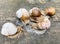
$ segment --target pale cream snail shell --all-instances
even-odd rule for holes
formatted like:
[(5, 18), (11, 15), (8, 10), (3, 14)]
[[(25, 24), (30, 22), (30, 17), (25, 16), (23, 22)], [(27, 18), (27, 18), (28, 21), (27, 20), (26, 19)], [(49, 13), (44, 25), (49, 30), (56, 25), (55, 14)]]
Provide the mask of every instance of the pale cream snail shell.
[(25, 23), (28, 23), (29, 21), (29, 16), (30, 18), (29, 13), (25, 8), (21, 8), (16, 12), (16, 16), (20, 19)]

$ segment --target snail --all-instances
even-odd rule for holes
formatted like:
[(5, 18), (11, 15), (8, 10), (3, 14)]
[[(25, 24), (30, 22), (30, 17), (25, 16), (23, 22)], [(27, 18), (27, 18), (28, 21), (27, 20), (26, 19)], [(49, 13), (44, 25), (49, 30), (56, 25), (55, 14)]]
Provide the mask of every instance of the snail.
[(32, 23), (31, 27), (32, 29), (31, 30), (35, 33), (39, 34), (43, 34), (47, 31), (46, 30), (50, 28), (51, 24), (51, 23), (48, 16), (40, 16), (42, 17), (38, 18), (38, 22), (36, 23)]
[(47, 18), (49, 17), (44, 16), (42, 20), (41, 20), (36, 24), (38, 24), (38, 28), (43, 29), (49, 29), (51, 25), (51, 23), (49, 19)]
[(51, 7), (47, 8), (45, 11), (46, 15), (50, 16), (54, 16), (55, 14), (55, 8)]
[(30, 19), (29, 12), (24, 8), (20, 8), (16, 13), (17, 18), (22, 19), (20, 20), (27, 24), (28, 22), (29, 24), (29, 17)]
[(29, 12), (32, 17), (37, 17), (41, 16), (41, 12), (39, 8), (35, 7), (33, 7)]
[(29, 9), (29, 13), (32, 21), (35, 20), (42, 15), (40, 9), (36, 7), (33, 7), (30, 11)]
[(21, 34), (23, 30), (22, 29), (20, 26), (16, 27), (13, 23), (9, 22), (4, 24), (3, 25), (1, 30), (1, 34), (7, 36), (9, 38), (15, 38), (19, 36), (19, 34)]

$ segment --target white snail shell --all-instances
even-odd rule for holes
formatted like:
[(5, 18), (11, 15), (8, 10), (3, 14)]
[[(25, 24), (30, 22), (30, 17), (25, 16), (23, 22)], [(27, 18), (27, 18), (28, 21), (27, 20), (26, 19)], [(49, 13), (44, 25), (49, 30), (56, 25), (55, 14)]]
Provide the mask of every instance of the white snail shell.
[(28, 11), (24, 8), (20, 8), (16, 13), (16, 15), (19, 19), (20, 18), (23, 16), (28, 17), (29, 15)]
[(15, 34), (17, 31), (17, 27), (12, 23), (8, 22), (8, 23), (3, 24), (1, 31), (1, 34), (6, 36)]

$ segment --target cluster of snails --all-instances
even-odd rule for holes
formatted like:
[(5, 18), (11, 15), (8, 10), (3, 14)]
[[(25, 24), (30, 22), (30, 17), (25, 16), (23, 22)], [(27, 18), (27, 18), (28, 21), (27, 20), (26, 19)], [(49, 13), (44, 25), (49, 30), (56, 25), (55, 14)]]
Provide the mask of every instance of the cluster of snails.
[[(52, 7), (45, 9), (45, 11), (42, 12), (42, 10), (39, 9), (40, 8), (34, 7), (31, 10), (29, 10), (29, 12), (25, 8), (21, 8), (16, 12), (16, 17), (22, 21), (25, 26), (27, 26), (27, 24), (31, 26), (31, 29), (30, 30), (32, 30), (34, 32), (39, 34), (40, 33), (40, 34), (43, 34), (48, 29), (50, 28), (51, 24), (50, 20), (49, 20), (49, 17), (51, 17), (55, 15), (55, 8)], [(21, 26), (17, 26), (10, 22), (3, 24), (1, 31), (1, 34), (4, 35), (10, 38), (14, 38), (20, 35), (21, 33), (23, 33), (23, 31), (24, 29)], [(27, 30), (29, 30), (28, 28)], [(50, 16), (48, 17), (48, 16)], [(33, 22), (33, 23), (32, 23)], [(31, 23), (31, 24), (30, 24)]]

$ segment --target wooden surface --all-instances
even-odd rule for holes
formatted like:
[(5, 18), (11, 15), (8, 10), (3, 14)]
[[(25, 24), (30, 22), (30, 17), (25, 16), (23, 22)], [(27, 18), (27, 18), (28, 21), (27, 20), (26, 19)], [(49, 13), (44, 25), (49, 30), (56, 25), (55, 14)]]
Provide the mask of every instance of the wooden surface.
[(45, 4), (39, 3), (34, 4), (30, 4), (27, 2), (23, 0), (0, 0), (0, 31), (2, 27), (2, 25), (6, 22), (11, 22), (15, 23), (16, 21), (16, 14), (15, 14), (18, 9), (22, 7), (27, 9), (28, 10), (31, 8), (36, 6), (39, 7), (39, 8), (44, 10), (46, 7), (50, 7), (51, 6), (56, 8), (56, 15), (55, 13), (56, 18), (51, 18), (51, 22), (52, 24), (50, 30), (48, 30), (45, 34), (41, 35), (34, 34), (25, 32), (24, 33), (18, 40), (18, 38), (14, 39), (10, 39), (2, 35), (1, 34), (0, 32), (0, 44), (60, 44), (60, 0), (50, 0), (46, 1), (46, 3)]

